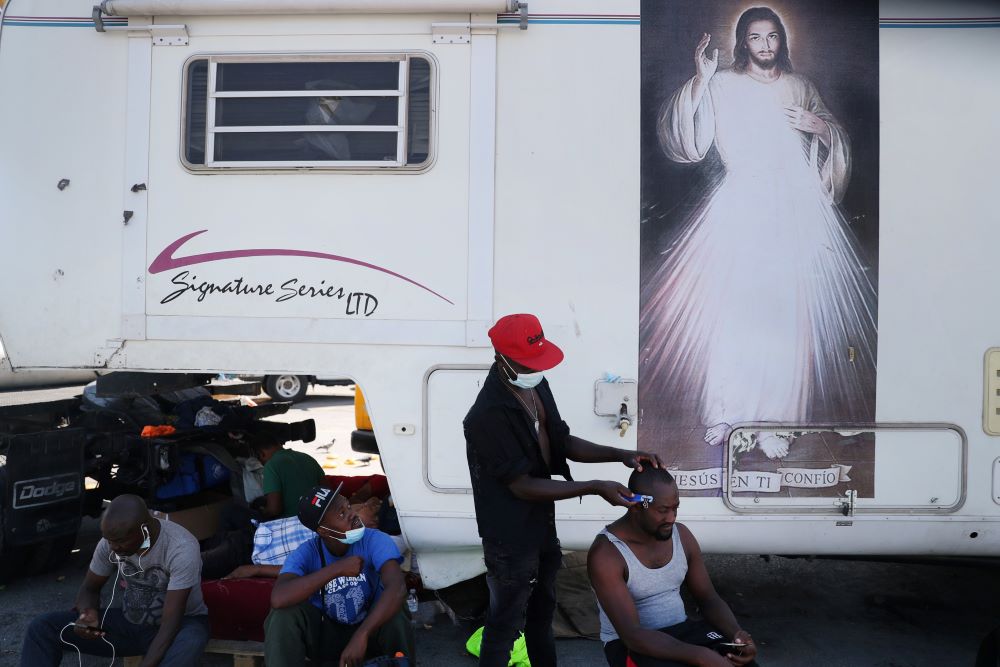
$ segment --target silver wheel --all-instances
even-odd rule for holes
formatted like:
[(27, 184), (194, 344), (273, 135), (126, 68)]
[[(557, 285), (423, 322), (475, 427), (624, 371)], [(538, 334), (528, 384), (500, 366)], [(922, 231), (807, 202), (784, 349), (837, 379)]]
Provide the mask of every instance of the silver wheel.
[(308, 390), (309, 376), (285, 374), (287, 375), (270, 375), (265, 378), (265, 392), (275, 400), (284, 401), (298, 401), (304, 398)]

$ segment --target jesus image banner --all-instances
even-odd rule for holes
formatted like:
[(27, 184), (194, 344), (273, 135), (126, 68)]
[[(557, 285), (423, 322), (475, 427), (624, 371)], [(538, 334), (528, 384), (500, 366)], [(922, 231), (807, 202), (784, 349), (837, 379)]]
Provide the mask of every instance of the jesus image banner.
[[(642, 182), (640, 356), (641, 449), (658, 452), (672, 467), (687, 472), (719, 468), (734, 425), (751, 423), (866, 425), (875, 421), (878, 228), (878, 19), (877, 2), (805, 0), (754, 3), (698, 0), (644, 0), (641, 5), (642, 129)], [(783, 433), (766, 429), (744, 438), (738, 450), (740, 468), (775, 473), (780, 469), (830, 469), (831, 465), (851, 466), (854, 478), (867, 480), (861, 497), (873, 494), (874, 439), (795, 438), (796, 428)], [(817, 495), (843, 495), (845, 482), (808, 491)], [(691, 495), (721, 494), (720, 489), (681, 489)]]

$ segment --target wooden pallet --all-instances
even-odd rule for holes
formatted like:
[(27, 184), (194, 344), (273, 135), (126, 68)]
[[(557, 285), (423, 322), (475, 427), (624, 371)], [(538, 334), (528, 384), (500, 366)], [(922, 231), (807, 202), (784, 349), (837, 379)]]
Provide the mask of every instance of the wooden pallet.
[[(263, 667), (264, 646), (262, 642), (223, 640), (210, 640), (205, 650), (206, 653), (229, 655), (233, 656), (233, 667)], [(141, 663), (141, 657), (128, 657), (124, 659), (125, 667), (138, 667)]]

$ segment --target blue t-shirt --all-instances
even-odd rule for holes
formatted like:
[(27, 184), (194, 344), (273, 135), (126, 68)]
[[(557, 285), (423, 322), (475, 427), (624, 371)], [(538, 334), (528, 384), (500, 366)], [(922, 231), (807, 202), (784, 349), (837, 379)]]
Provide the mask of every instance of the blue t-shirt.
[(367, 527), (361, 540), (349, 546), (345, 556), (337, 557), (328, 551), (319, 536), (302, 543), (287, 558), (280, 572), (304, 576), (322, 569), (319, 549), (323, 549), (327, 565), (350, 556), (360, 556), (364, 562), (358, 577), (339, 577), (328, 582), (324, 588), (311, 596), (310, 601), (317, 609), (324, 610), (329, 618), (339, 623), (351, 625), (363, 622), (371, 606), (381, 593), (382, 587), (379, 571), (387, 561), (394, 560), (401, 563), (402, 558), (395, 544), (386, 534)]

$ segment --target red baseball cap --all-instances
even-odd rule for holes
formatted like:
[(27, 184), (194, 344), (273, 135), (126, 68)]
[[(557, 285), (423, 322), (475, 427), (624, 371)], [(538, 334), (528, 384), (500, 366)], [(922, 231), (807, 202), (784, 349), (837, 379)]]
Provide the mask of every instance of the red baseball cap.
[(538, 318), (530, 314), (512, 314), (500, 318), (489, 331), (488, 334), (496, 351), (508, 358), (526, 367), (536, 371), (543, 371), (553, 368), (563, 360), (564, 355), (561, 349), (546, 339)]

